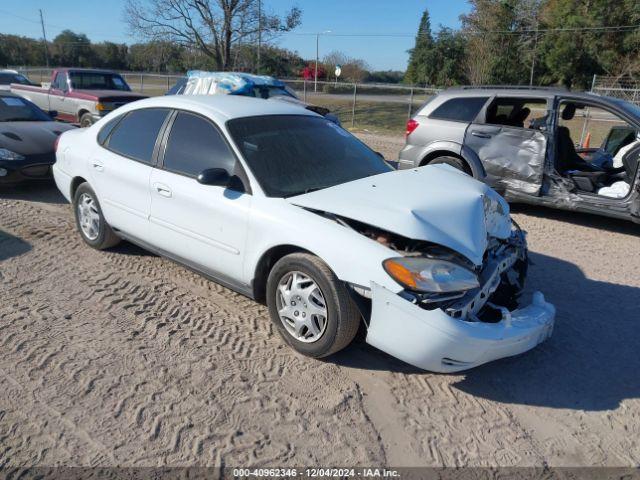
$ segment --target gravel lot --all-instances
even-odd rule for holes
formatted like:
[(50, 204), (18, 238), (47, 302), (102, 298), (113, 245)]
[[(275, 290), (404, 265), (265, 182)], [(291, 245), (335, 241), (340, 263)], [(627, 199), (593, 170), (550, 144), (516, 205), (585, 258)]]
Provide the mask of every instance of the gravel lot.
[[(86, 248), (75, 232), (70, 208), (52, 186), (0, 190), (0, 466), (37, 465), (116, 465), (139, 466), (176, 465), (276, 466), (327, 465), (531, 466), (630, 466), (640, 464), (640, 255), (640, 226), (585, 215), (522, 207), (514, 208), (516, 220), (528, 231), (532, 261), (528, 290), (540, 289), (558, 307), (557, 324), (553, 337), (532, 352), (452, 376), (420, 372), (360, 342), (324, 362), (301, 357), (283, 344), (269, 320), (266, 308), (204, 279), (180, 266), (125, 243), (106, 253)], [(395, 158), (401, 141), (364, 134), (363, 138), (390, 158)]]

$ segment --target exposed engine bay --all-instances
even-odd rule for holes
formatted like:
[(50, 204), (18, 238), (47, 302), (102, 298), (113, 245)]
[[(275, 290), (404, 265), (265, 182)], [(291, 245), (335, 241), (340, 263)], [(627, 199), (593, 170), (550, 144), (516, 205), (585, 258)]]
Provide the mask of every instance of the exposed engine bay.
[[(511, 236), (505, 240), (491, 237), (481, 266), (476, 266), (462, 255), (448, 248), (426, 241), (410, 239), (364, 223), (325, 212), (316, 212), (333, 220), (405, 256), (435, 258), (449, 261), (459, 264), (476, 273), (480, 286), (476, 289), (458, 292), (428, 293), (406, 290), (401, 293), (401, 297), (426, 310), (441, 309), (454, 318), (466, 321), (495, 323), (509, 317), (509, 312), (518, 307), (518, 298), (524, 287), (528, 263), (525, 234), (514, 221)], [(368, 298), (369, 292), (360, 288), (355, 288), (359, 294)]]

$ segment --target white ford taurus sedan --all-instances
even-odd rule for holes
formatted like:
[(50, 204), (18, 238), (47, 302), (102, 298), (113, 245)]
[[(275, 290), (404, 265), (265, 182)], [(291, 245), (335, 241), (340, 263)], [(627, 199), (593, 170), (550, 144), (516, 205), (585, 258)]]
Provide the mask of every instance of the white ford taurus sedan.
[(78, 231), (87, 244), (100, 250), (114, 245), (123, 238), (183, 264), (228, 287), (267, 304), (272, 319), (284, 339), (301, 354), (323, 358), (349, 345), (363, 321), (368, 343), (415, 366), (433, 371), (454, 372), (529, 350), (550, 336), (556, 311), (538, 291), (526, 306), (518, 305), (528, 262), (524, 234), (511, 220), (507, 203), (486, 185), (444, 165), (397, 171), (351, 134), (322, 117), (297, 106), (230, 96), (165, 96), (125, 105), (89, 128), (65, 132), (57, 145), (57, 161), (53, 167), (57, 187), (73, 205)]

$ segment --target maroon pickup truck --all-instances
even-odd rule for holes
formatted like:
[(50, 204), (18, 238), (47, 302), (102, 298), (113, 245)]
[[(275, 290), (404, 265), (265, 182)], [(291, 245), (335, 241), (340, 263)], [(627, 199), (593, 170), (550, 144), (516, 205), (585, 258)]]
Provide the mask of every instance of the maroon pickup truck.
[(133, 92), (125, 81), (118, 73), (106, 70), (61, 68), (52, 72), (51, 83), (42, 87), (18, 84), (11, 84), (11, 92), (29, 100), (42, 109), (54, 114), (55, 119), (78, 124), (83, 127), (89, 126), (102, 117), (120, 106), (147, 97)]

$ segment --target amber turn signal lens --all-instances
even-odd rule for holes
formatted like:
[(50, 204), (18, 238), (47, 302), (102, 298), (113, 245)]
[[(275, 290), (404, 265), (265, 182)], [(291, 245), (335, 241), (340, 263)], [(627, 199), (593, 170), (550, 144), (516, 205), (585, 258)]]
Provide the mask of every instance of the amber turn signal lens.
[(408, 287), (415, 288), (417, 287), (417, 283), (415, 277), (415, 273), (409, 270), (408, 268), (392, 259), (388, 259), (383, 264), (385, 269), (389, 275), (397, 281), (404, 285)]

